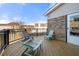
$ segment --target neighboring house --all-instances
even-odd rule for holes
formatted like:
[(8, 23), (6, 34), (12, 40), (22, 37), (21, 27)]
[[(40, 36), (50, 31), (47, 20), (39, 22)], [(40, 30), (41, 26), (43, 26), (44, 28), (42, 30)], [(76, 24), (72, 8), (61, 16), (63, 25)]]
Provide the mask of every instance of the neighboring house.
[(47, 31), (47, 23), (35, 23), (34, 26), (35, 30), (39, 32), (37, 33), (43, 33)]
[(34, 25), (23, 25), (23, 28), (26, 29), (28, 33), (32, 33), (32, 30), (34, 30)]
[(21, 29), (21, 24), (20, 24), (16, 22), (12, 22), (7, 24), (10, 26), (12, 26), (12, 29)]
[(36, 32), (41, 33), (48, 31), (47, 30), (47, 24), (45, 23), (36, 23), (32, 25), (23, 25), (23, 26), (27, 31), (29, 33), (38, 33)]
[(27, 24), (29, 25), (23, 25), (22, 23), (22, 25), (18, 23), (14, 22), (10, 22), (12, 23), (4, 24), (0, 24), (0, 29), (26, 29), (28, 33), (36, 33), (38, 29), (38, 33), (46, 32), (47, 30), (47, 23), (36, 23), (32, 25)]
[(7, 24), (0, 24), (0, 30), (5, 29), (12, 29), (13, 27)]
[[(48, 31), (53, 30), (55, 31), (55, 37), (56, 39), (64, 41), (70, 43), (77, 45), (79, 45), (79, 3), (57, 3), (59, 4), (55, 4), (53, 8), (52, 6), (45, 14), (46, 17), (47, 15), (48, 19)], [(77, 21), (74, 21), (76, 17)], [(75, 31), (76, 29), (76, 33)], [(71, 28), (72, 27), (74, 28)]]
[(12, 23), (4, 24), (0, 24), (0, 30), (3, 29), (21, 29), (21, 25), (20, 24), (15, 22), (10, 22)]

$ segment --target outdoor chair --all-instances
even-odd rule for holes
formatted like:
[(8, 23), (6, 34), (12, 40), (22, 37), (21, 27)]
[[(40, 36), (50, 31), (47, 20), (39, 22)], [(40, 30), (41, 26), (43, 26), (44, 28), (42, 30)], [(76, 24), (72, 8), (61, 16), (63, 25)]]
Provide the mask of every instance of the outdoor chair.
[(33, 38), (33, 36), (24, 31), (22, 31), (22, 34), (23, 38), (22, 42), (25, 42), (29, 40), (29, 39), (32, 40)]
[(23, 32), (24, 38), (23, 42), (22, 40), (21, 42), (24, 48), (25, 46), (26, 50), (23, 52), (22, 56), (23, 55), (29, 56), (39, 54), (38, 50), (42, 49), (41, 48), (41, 45), (43, 40), (38, 41), (40, 42), (34, 41), (34, 40), (33, 36), (29, 35), (26, 36), (25, 34), (27, 34)]
[(33, 36), (29, 35), (26, 36), (25, 35), (22, 41), (23, 42), (29, 41), (30, 39), (30, 41), (33, 40)]
[(41, 40), (38, 42), (35, 41), (27, 42), (24, 44), (23, 45), (26, 49), (23, 53), (23, 55), (29, 56), (33, 56), (39, 54), (39, 52), (41, 49), (41, 45), (43, 40)]
[(51, 40), (55, 38), (54, 30), (53, 32), (52, 30), (47, 33), (46, 34), (45, 39)]

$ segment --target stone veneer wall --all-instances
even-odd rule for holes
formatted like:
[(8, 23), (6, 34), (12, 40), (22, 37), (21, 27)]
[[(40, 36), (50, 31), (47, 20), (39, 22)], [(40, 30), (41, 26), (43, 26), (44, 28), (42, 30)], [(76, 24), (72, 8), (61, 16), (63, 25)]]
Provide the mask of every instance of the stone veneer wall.
[(48, 31), (53, 30), (55, 31), (55, 39), (66, 41), (66, 29), (67, 25), (66, 27), (67, 20), (66, 22), (67, 18), (67, 16), (65, 15), (66, 16), (61, 16), (56, 18), (50, 19), (48, 19)]

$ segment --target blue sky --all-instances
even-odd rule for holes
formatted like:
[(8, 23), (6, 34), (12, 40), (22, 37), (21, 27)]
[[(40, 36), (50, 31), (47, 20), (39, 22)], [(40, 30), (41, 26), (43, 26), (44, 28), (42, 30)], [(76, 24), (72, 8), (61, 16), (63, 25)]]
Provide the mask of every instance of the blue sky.
[(6, 23), (14, 21), (21, 21), (25, 23), (26, 24), (30, 24), (38, 22), (47, 22), (47, 17), (46, 17), (43, 15), (48, 8), (52, 5), (54, 4), (48, 3), (25, 3), (27, 4), (23, 3), (8, 3), (10, 4), (6, 3), (8, 4), (0, 4), (0, 23)]

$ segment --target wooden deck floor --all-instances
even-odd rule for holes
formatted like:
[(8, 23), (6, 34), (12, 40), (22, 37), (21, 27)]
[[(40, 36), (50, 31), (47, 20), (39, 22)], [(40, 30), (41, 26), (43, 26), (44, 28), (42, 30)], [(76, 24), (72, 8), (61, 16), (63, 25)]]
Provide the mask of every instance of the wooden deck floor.
[[(42, 44), (42, 49), (40, 51), (40, 56), (79, 56), (79, 46), (74, 45), (66, 43), (62, 41), (56, 40), (44, 40)], [(7, 47), (2, 55), (5, 56), (20, 56), (23, 52), (25, 49), (19, 41), (15, 43), (10, 45)], [(35, 37), (35, 40), (38, 41), (44, 39), (44, 37), (42, 36), (38, 37)]]

